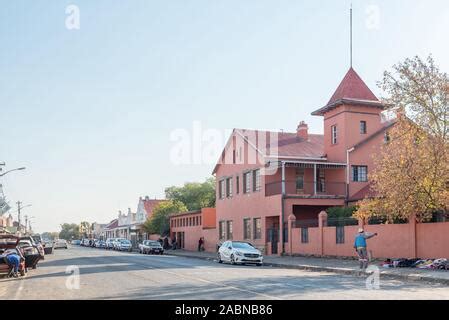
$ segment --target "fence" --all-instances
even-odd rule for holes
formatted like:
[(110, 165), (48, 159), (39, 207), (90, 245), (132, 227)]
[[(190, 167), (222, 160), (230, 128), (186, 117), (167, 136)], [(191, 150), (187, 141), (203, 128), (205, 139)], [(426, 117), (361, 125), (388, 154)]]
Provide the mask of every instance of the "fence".
[[(295, 195), (312, 196), (337, 197), (344, 197), (346, 194), (346, 182), (319, 181), (313, 182), (303, 181), (289, 180), (285, 180), (285, 190), (286, 194)], [(265, 184), (265, 195), (269, 196), (282, 194), (282, 181), (276, 181)]]
[[(449, 258), (449, 222), (425, 223), (416, 223), (413, 218), (410, 223), (394, 224), (368, 224), (363, 226), (366, 231), (379, 234), (377, 236), (368, 240), (368, 247), (375, 258)], [(362, 223), (354, 219), (327, 219), (326, 215), (320, 215), (317, 227), (303, 221), (293, 221), (289, 229), (291, 237), (286, 247), (287, 253), (322, 256), (356, 256), (353, 246), (354, 239)]]

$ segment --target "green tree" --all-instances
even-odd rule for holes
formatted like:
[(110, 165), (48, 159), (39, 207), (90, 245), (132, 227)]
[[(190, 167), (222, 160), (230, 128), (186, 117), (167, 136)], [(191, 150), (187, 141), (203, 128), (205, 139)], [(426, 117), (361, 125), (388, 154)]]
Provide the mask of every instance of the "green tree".
[(389, 142), (381, 146), (381, 150), (374, 155), (375, 168), (371, 171), (369, 178), (372, 184), (372, 188), (379, 197), (375, 199), (366, 199), (358, 203), (359, 208), (355, 214), (358, 218), (385, 217), (389, 221), (405, 220), (415, 215), (419, 222), (431, 219), (434, 212), (449, 210), (449, 192), (448, 188), (449, 174), (449, 76), (438, 69), (431, 56), (425, 61), (418, 57), (414, 57), (394, 66), (392, 72), (385, 72), (380, 86), (387, 94), (386, 102), (399, 109), (399, 116), (395, 125), (389, 132)]
[(60, 239), (71, 240), (72, 238), (75, 239), (79, 239), (80, 237), (79, 229), (79, 225), (74, 223), (65, 223), (61, 225), (61, 230), (59, 233), (59, 237)]
[(82, 236), (87, 237), (87, 234), (89, 234), (91, 230), (91, 226), (89, 222), (84, 221), (80, 223), (79, 228), (79, 232)]
[(431, 136), (444, 141), (449, 142), (449, 75), (441, 71), (431, 56), (424, 60), (416, 56), (393, 66), (393, 72), (385, 71), (383, 79), (377, 84), (383, 89), (387, 96), (384, 101), (404, 111), (410, 119)]
[(355, 206), (351, 206), (349, 207), (331, 207), (326, 210), (327, 214), (328, 214), (328, 218), (347, 218), (352, 217), (354, 213), (357, 209)]
[(215, 207), (215, 200), (216, 196), (215, 191), (215, 178), (208, 178), (205, 182), (201, 183), (194, 182), (186, 183), (181, 187), (172, 186), (165, 189), (166, 198), (170, 200), (177, 201), (184, 203), (189, 211), (198, 210), (202, 208), (209, 207)]
[(59, 232), (43, 232), (41, 235), (42, 239), (46, 239), (53, 240), (58, 237), (59, 237)]
[(143, 227), (145, 231), (151, 234), (155, 234), (166, 235), (169, 233), (169, 217), (171, 214), (183, 212), (188, 211), (187, 207), (183, 203), (179, 201), (168, 201), (159, 204), (154, 210), (152, 216), (144, 223)]

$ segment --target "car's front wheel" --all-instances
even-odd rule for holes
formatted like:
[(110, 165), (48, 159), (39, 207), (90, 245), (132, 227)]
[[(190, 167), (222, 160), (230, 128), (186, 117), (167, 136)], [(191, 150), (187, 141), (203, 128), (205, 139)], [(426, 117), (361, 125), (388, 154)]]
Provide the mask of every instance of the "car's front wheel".
[(236, 263), (235, 258), (233, 254), (231, 254), (230, 260), (232, 265), (235, 265)]
[(221, 255), (219, 252), (217, 256), (218, 263), (223, 263), (223, 260), (221, 259)]

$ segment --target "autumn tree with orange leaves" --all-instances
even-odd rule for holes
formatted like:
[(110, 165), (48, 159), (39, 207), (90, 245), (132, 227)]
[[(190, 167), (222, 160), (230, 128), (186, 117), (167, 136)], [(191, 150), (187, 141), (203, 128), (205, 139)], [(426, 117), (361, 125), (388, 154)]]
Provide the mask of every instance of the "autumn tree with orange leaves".
[(386, 103), (393, 105), (399, 115), (396, 123), (388, 132), (389, 141), (381, 147), (379, 153), (374, 155), (374, 161), (375, 167), (369, 175), (373, 191), (379, 196), (374, 199), (365, 199), (358, 203), (358, 209), (354, 215), (359, 218), (367, 218), (375, 216), (386, 218), (391, 222), (401, 219), (408, 219), (415, 214), (418, 221), (425, 221), (430, 219), (435, 212), (449, 210), (449, 79), (448, 75), (440, 71), (431, 56), (425, 61), (415, 57), (393, 67), (394, 72), (385, 72), (383, 80), (378, 84), (388, 95)]

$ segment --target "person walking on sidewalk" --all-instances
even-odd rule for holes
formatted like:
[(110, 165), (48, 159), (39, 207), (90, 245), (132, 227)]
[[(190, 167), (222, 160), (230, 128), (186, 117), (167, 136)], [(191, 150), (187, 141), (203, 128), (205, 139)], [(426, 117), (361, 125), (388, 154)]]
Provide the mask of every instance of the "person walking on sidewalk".
[(177, 248), (177, 246), (176, 237), (173, 237), (172, 240), (172, 250), (176, 250)]
[(366, 240), (371, 238), (378, 235), (376, 234), (378, 233), (373, 233), (365, 232), (363, 228), (359, 228), (358, 233), (355, 238), (354, 247), (356, 250), (358, 257), (359, 255), (360, 269), (364, 272), (368, 266), (368, 259), (367, 242)]
[(202, 251), (202, 247), (203, 243), (202, 237), (201, 236), (198, 242), (198, 251), (201, 252)]

